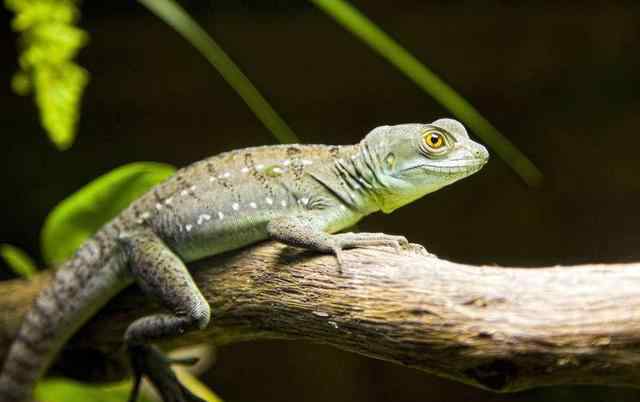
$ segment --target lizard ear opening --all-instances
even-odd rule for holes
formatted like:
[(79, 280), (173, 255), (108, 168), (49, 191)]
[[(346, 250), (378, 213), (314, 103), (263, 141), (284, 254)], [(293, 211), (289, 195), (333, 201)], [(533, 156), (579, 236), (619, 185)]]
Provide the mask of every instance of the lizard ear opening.
[(396, 158), (394, 153), (389, 153), (385, 158), (385, 164), (388, 170), (392, 170), (395, 168), (396, 164)]

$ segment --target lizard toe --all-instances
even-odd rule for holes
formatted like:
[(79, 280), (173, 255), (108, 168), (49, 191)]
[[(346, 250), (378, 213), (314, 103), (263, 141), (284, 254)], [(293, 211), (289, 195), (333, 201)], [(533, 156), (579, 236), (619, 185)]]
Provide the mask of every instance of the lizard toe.
[[(134, 402), (137, 400), (139, 393), (139, 383), (142, 376), (148, 378), (160, 395), (164, 402), (207, 402), (195, 395), (180, 383), (170, 366), (174, 361), (166, 357), (158, 348), (148, 345), (134, 345), (129, 347), (130, 358), (135, 380), (129, 401)], [(177, 363), (194, 363), (194, 359), (180, 359)]]

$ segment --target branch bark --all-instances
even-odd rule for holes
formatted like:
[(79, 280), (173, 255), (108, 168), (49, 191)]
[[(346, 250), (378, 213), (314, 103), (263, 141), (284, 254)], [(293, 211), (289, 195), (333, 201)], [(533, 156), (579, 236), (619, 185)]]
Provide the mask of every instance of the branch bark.
[[(415, 245), (399, 254), (386, 248), (349, 250), (345, 255), (345, 266), (340, 274), (333, 256), (321, 256), (271, 243), (265, 243), (193, 264), (194, 278), (212, 307), (213, 319), (208, 329), (165, 341), (167, 347), (204, 342), (218, 345), (245, 340), (272, 338), (300, 339), (327, 344), (364, 355), (401, 364), (495, 391), (507, 392), (545, 385), (581, 383), (638, 386), (640, 379), (640, 264), (589, 265), (532, 269), (463, 265), (436, 258)], [(77, 357), (102, 357), (121, 368), (123, 354), (121, 340), (125, 328), (133, 319), (160, 309), (133, 287), (119, 296), (81, 330), (68, 344), (58, 369), (78, 376)], [(0, 360), (5, 353), (31, 300), (50, 279), (47, 273), (30, 282), (18, 280), (0, 283)], [(110, 378), (115, 370), (105, 365), (85, 377)]]

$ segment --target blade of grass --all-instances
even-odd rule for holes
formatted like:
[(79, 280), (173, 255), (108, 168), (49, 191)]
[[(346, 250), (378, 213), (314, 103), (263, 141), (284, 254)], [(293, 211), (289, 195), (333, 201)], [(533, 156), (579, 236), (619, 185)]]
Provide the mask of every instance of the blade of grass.
[(311, 0), (314, 4), (336, 20), (341, 25), (368, 45), (386, 59), (426, 92), (461, 120), (480, 137), (529, 185), (535, 186), (541, 183), (542, 175), (535, 165), (522, 153), (467, 101), (409, 52), (378, 27), (358, 10), (347, 2), (343, 0)]
[(227, 82), (239, 95), (262, 123), (268, 128), (280, 143), (292, 143), (299, 142), (298, 138), (292, 130), (271, 106), (239, 68), (215, 41), (173, 0), (138, 0), (158, 17), (179, 33), (207, 59), (218, 71)]

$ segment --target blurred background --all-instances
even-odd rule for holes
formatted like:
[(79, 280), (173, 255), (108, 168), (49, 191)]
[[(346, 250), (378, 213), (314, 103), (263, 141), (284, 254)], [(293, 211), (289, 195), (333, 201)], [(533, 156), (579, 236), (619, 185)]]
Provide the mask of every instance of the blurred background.
[[(528, 266), (640, 260), (640, 50), (640, 3), (632, 1), (604, 2), (576, 2), (434, 1), (402, 0), (393, 2), (356, 0), (351, 2), (455, 88), (540, 168), (546, 178), (539, 188), (529, 187), (496, 155), (480, 173), (395, 212), (392, 216), (375, 215), (362, 222), (360, 230), (402, 234), (443, 258), (466, 263)], [(1, 193), (0, 240), (23, 248), (33, 256), (39, 256), (39, 232), (46, 214), (61, 200), (100, 174), (131, 161), (161, 161), (179, 166), (230, 149), (277, 142), (204, 58), (164, 23), (135, 2), (119, 1), (84, 1), (80, 25), (89, 32), (90, 42), (76, 60), (92, 74), (83, 101), (77, 141), (68, 151), (58, 152), (44, 136), (32, 98), (14, 95), (9, 82), (17, 68), (17, 35), (10, 30), (11, 13), (0, 11), (0, 71)], [(429, 121), (451, 114), (324, 13), (305, 1), (257, 0), (191, 1), (180, 2), (234, 59), (305, 143), (352, 144), (377, 125)], [(508, 395), (497, 395), (420, 372), (317, 345), (276, 341), (238, 344), (218, 350), (218, 362), (203, 378), (225, 401), (529, 401), (580, 400), (636, 401), (640, 391), (600, 387), (549, 388)], [(9, 271), (1, 268), (3, 278), (10, 277)]]

